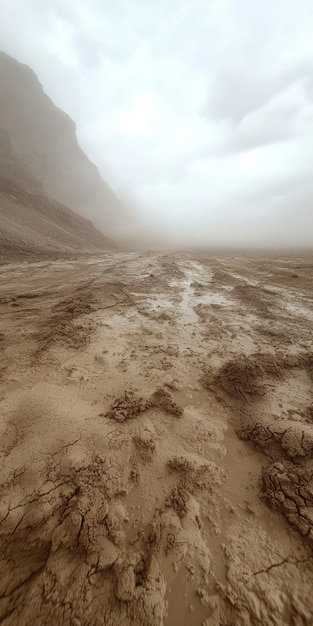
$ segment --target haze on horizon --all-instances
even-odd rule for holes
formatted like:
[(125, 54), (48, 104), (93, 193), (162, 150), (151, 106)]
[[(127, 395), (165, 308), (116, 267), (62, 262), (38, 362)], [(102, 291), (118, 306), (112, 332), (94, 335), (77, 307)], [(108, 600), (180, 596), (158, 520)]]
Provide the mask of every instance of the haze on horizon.
[(313, 5), (307, 0), (279, 0), (275, 1), (221, 0), (217, 3), (204, 0), (117, 0), (113, 3), (101, 0), (69, 0), (65, 3), (58, 0), (43, 3), (39, 0), (1, 0), (0, 49), (33, 68), (51, 99), (74, 119), (80, 144), (110, 185), (135, 208), (143, 238), (147, 231), (164, 234), (166, 240), (177, 245), (313, 245)]

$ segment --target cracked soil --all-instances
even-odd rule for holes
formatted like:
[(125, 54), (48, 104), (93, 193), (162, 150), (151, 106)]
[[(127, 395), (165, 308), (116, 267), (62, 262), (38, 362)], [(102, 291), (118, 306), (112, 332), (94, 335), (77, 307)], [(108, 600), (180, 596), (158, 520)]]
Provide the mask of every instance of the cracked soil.
[(85, 259), (8, 265), (0, 267), (0, 490), (0, 623), (9, 626), (101, 626), (265, 626), (310, 626), (313, 622), (313, 258), (307, 253), (280, 254), (110, 253)]

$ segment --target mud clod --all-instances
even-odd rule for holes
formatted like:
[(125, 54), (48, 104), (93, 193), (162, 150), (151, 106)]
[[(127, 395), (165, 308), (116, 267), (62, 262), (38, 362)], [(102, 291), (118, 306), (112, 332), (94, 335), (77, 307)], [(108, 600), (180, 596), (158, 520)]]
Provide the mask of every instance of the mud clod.
[(113, 403), (110, 410), (106, 413), (106, 417), (108, 417), (117, 421), (122, 422), (135, 418), (146, 410), (146, 403), (144, 399), (135, 395), (132, 391), (125, 391), (123, 395), (116, 399)]
[(147, 408), (154, 408), (161, 409), (169, 413), (180, 417), (183, 413), (183, 408), (174, 402), (172, 397), (170, 393), (166, 390), (162, 388), (158, 388), (152, 395), (148, 401), (146, 405)]
[(162, 388), (158, 388), (147, 401), (141, 397), (137, 397), (132, 391), (125, 391), (123, 395), (116, 399), (113, 403), (110, 410), (106, 413), (106, 417), (121, 422), (136, 418), (142, 413), (152, 408), (164, 410), (168, 413), (180, 416), (183, 414), (183, 409), (174, 402), (170, 393)]

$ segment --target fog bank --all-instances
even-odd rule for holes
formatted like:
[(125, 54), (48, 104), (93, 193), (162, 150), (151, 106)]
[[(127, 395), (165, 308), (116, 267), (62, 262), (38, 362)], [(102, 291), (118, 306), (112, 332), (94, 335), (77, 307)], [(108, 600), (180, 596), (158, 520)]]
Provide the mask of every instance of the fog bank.
[[(160, 243), (178, 246), (195, 245), (313, 245), (313, 10), (309, 0), (252, 3), (247, 0), (226, 0), (208, 4), (205, 0), (159, 1), (119, 0), (113, 3), (92, 0), (87, 4), (81, 0), (42, 2), (36, 0), (2, 0), (0, 34), (2, 49), (33, 69), (52, 100), (75, 120), (80, 144), (121, 199), (129, 198), (133, 216), (126, 229), (121, 225), (120, 237), (151, 246)], [(102, 214), (96, 220), (101, 228)]]

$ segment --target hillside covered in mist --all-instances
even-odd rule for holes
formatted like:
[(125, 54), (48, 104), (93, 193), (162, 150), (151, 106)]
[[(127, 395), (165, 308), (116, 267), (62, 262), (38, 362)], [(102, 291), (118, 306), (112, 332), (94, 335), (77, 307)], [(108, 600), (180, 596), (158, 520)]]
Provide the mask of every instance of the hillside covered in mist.
[[(19, 258), (24, 254), (28, 257), (51, 257), (89, 251), (97, 251), (112, 247), (111, 234), (126, 215), (126, 210), (110, 188), (102, 179), (97, 168), (86, 156), (77, 143), (75, 124), (69, 116), (56, 107), (46, 94), (33, 71), (0, 51), (0, 225), (0, 256), (2, 260)], [(89, 219), (100, 225), (102, 232), (97, 231)]]

